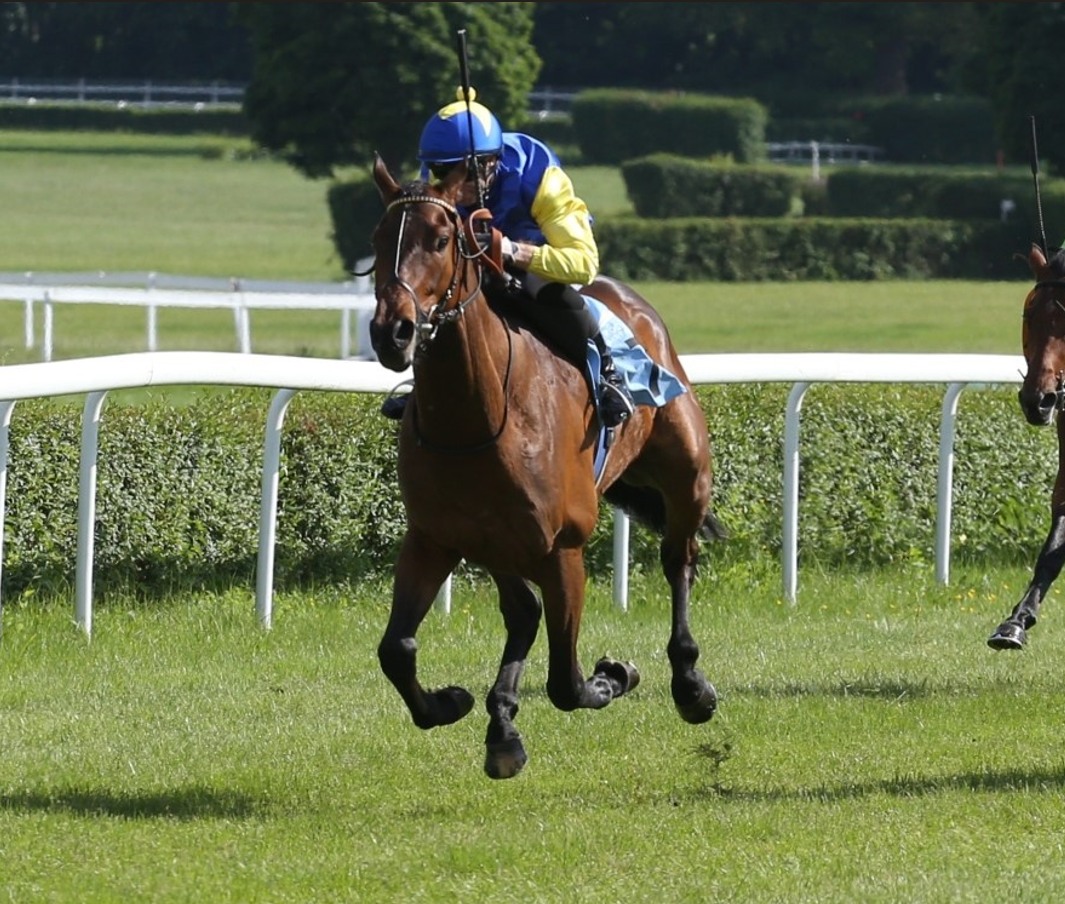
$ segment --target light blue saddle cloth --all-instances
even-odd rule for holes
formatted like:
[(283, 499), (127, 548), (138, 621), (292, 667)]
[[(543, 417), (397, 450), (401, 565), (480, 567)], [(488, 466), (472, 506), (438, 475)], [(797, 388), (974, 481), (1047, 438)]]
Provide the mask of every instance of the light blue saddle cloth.
[[(617, 372), (622, 376), (636, 404), (661, 407), (673, 398), (687, 392), (686, 387), (675, 375), (652, 359), (636, 339), (629, 326), (598, 300), (584, 296), (587, 304), (597, 319), (600, 333), (611, 352)], [(589, 341), (587, 365), (592, 385), (598, 386), (600, 377), (600, 356), (594, 342)]]

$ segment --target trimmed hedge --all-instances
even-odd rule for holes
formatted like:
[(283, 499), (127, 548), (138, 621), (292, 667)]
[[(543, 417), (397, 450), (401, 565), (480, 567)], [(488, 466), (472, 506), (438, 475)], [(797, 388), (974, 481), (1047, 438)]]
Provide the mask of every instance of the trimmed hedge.
[[(102, 421), (96, 533), (97, 589), (134, 588), (145, 598), (183, 589), (254, 583), (264, 422), (271, 394), (263, 389), (209, 394), (178, 410), (161, 404), (106, 407)], [(799, 533), (803, 562), (864, 566), (934, 560), (938, 424), (943, 386), (814, 386), (807, 395), (802, 415)], [(339, 584), (388, 574), (404, 522), (395, 475), (395, 425), (378, 414), (379, 398), (370, 394), (302, 393), (292, 401), (283, 434), (276, 568), (277, 587)], [(953, 521), (955, 560), (983, 564), (1032, 562), (1049, 526), (1049, 500), (1056, 464), (1055, 432), (1027, 427), (1017, 409), (1015, 389), (969, 390), (962, 398), (957, 432)], [(75, 565), (80, 412), (75, 406), (43, 401), (18, 403), (12, 422), (3, 578), (4, 597), (68, 587)], [(782, 520), (783, 422), (787, 385), (700, 386), (696, 391), (708, 417), (715, 474), (715, 509), (731, 530), (731, 539), (710, 549), (710, 569), (779, 558)], [(605, 576), (612, 560), (612, 522), (605, 508), (588, 549), (589, 574)], [(658, 572), (657, 538), (637, 527), (632, 536), (633, 568)]]
[(724, 281), (848, 280), (937, 278), (1010, 279), (1018, 276), (1012, 254), (1028, 249), (1026, 241), (1019, 244), (1013, 229), (996, 221), (974, 220), (803, 218), (747, 219), (681, 218), (662, 220), (617, 217), (599, 219), (595, 227), (603, 271), (623, 280)]
[(249, 134), (249, 124), (240, 107), (206, 107), (200, 110), (189, 108), (142, 108), (135, 106), (119, 107), (115, 104), (68, 104), (44, 102), (32, 105), (21, 103), (0, 103), (0, 129), (19, 129), (43, 131), (100, 131), (179, 135), (204, 134), (231, 136), (245, 136)]
[(327, 201), (333, 227), (332, 237), (335, 248), (346, 272), (355, 271), (358, 260), (373, 256), (372, 237), (373, 232), (384, 213), (384, 207), (374, 181), (367, 179), (333, 183), (327, 191)]
[(713, 217), (730, 216), (766, 217), (784, 216), (797, 212), (807, 174), (792, 167), (763, 165), (738, 165), (703, 162), (671, 154), (657, 154), (624, 162), (621, 166), (621, 173), (638, 217), (665, 218), (695, 216)]
[(617, 165), (626, 160), (659, 152), (665, 152), (694, 157), (727, 156), (740, 163), (756, 163), (766, 160), (765, 129), (768, 117), (767, 109), (756, 100), (670, 92), (656, 92), (618, 89), (596, 89), (580, 92), (574, 99), (570, 112), (584, 163)]

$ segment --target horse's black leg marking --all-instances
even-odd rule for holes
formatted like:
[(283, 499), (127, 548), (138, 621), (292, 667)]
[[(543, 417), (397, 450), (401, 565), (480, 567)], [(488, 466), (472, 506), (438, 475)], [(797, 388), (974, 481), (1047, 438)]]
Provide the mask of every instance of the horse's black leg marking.
[(1053, 515), (1051, 530), (1037, 559), (1032, 579), (1023, 596), (1010, 615), (994, 632), (988, 640), (988, 645), (995, 649), (1015, 650), (1022, 649), (1027, 639), (1027, 630), (1036, 624), (1039, 608), (1050, 586), (1059, 574), (1065, 562), (1065, 510), (1059, 509)]
[(715, 689), (695, 666), (700, 651), (689, 629), (689, 601), (697, 563), (697, 551), (694, 539), (689, 539), (684, 546), (689, 551), (686, 557), (671, 553), (669, 545), (665, 540), (662, 545), (662, 566), (671, 589), (672, 603), (672, 617), (671, 634), (667, 649), (667, 653), (672, 669), (671, 691), (678, 712), (685, 721), (694, 724), (706, 722), (713, 716), (717, 705), (717, 695)]
[(466, 689), (454, 686), (427, 692), (417, 680), (416, 656), (418, 647), (415, 637), (418, 628), (428, 612), (440, 586), (459, 562), (459, 558), (409, 531), (403, 541), (396, 565), (391, 614), (378, 648), (378, 657), (383, 671), (406, 703), (416, 725), (424, 729), (456, 722), (472, 709), (474, 699)]
[(495, 682), (486, 699), (486, 707), (489, 717), (486, 739), (485, 772), (492, 778), (508, 778), (517, 775), (526, 764), (527, 758), (520, 735), (513, 723), (519, 709), (519, 684), (526, 660), (537, 635), (541, 614), (541, 602), (526, 582), (518, 577), (493, 574), (499, 593), (500, 608), (507, 634), (499, 671)]

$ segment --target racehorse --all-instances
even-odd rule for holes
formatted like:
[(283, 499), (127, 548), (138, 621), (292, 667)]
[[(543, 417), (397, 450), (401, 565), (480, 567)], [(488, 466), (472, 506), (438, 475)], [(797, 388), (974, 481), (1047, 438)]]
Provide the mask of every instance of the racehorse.
[(711, 719), (718, 701), (714, 687), (695, 666), (700, 651), (689, 628), (689, 601), (702, 539), (725, 534), (710, 508), (712, 482), (707, 425), (663, 322), (647, 301), (620, 282), (602, 276), (582, 289), (624, 320), (650, 355), (681, 379), (688, 389), (661, 407), (642, 405), (615, 433), (598, 482), (592, 472), (600, 430), (584, 373), (531, 331), (520, 315), (520, 303), (487, 289), (484, 257), (455, 204), (466, 170), (461, 165), (437, 186), (414, 181), (400, 186), (377, 155), (372, 172), (386, 209), (373, 235), (376, 308), (371, 324), (371, 342), (380, 364), (397, 372), (413, 367), (413, 389), (399, 428), (397, 469), (407, 523), (395, 565), (390, 615), (378, 648), (380, 667), (404, 700), (416, 725), (424, 729), (453, 723), (470, 712), (474, 699), (464, 687), (424, 688), (418, 681), (416, 633), (444, 581), (462, 559), (485, 568), (495, 583), (506, 636), (499, 671), (488, 694), (485, 772), (494, 779), (516, 776), (528, 759), (513, 720), (518, 711), (520, 678), (543, 616), (549, 645), (547, 695), (557, 709), (600, 708), (636, 687), (640, 675), (633, 664), (602, 657), (586, 678), (577, 651), (585, 591), (584, 547), (598, 520), (600, 496), (661, 534), (661, 565), (671, 591), (672, 621), (667, 654), (672, 669), (671, 694), (681, 717), (694, 725)]
[(1037, 558), (1032, 578), (1024, 594), (1009, 616), (987, 640), (991, 648), (1013, 650), (1022, 649), (1027, 640), (1027, 630), (1035, 624), (1041, 603), (1065, 563), (1065, 420), (1057, 416), (1065, 406), (1065, 249), (1059, 250), (1048, 261), (1040, 247), (1033, 245), (1028, 256), (1028, 263), (1036, 282), (1024, 301), (1022, 328), (1022, 347), (1027, 369), (1019, 394), (1020, 406), (1028, 422), (1036, 426), (1048, 426), (1056, 421), (1059, 455), (1058, 470), (1051, 498), (1051, 529)]

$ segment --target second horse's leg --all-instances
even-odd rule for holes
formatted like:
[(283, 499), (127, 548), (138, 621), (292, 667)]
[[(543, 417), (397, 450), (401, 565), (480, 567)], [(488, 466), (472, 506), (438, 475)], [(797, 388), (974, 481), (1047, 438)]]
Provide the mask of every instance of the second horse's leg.
[(1065, 563), (1065, 506), (1057, 505), (1054, 510), (1051, 530), (1037, 559), (1032, 579), (1022, 598), (1005, 621), (997, 627), (986, 643), (994, 649), (1007, 650), (1021, 650), (1027, 641), (1027, 630), (1036, 623), (1039, 608), (1052, 582), (1056, 579)]
[(463, 687), (451, 686), (431, 691), (424, 689), (418, 681), (416, 659), (418, 646), (414, 636), (444, 581), (461, 559), (457, 555), (445, 550), (413, 531), (408, 531), (403, 540), (395, 568), (391, 614), (378, 648), (378, 656), (383, 671), (406, 703), (416, 725), (422, 729), (453, 723), (469, 713), (473, 704), (473, 696)]
[(525, 581), (518, 577), (493, 574), (499, 593), (499, 603), (507, 635), (497, 678), (486, 699), (486, 707), (489, 717), (486, 741), (485, 772), (492, 778), (508, 778), (517, 775), (526, 764), (527, 758), (520, 735), (513, 723), (519, 708), (519, 683), (528, 654), (535, 640), (541, 615), (541, 602)]

